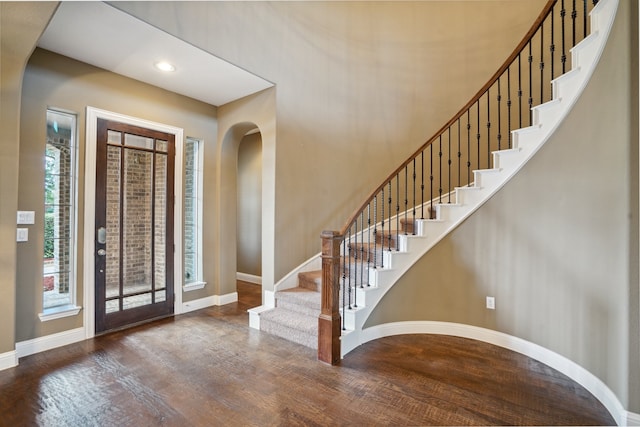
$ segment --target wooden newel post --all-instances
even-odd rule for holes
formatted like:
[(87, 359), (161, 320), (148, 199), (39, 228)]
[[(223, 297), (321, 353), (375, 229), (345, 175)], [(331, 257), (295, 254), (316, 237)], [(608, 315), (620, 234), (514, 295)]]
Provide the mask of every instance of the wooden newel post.
[(334, 365), (338, 364), (340, 360), (340, 352), (341, 319), (339, 312), (339, 288), (340, 266), (340, 245), (342, 241), (342, 237), (338, 232), (332, 231), (323, 231), (321, 235), (322, 241), (322, 289), (321, 312), (318, 322), (318, 359), (324, 362)]

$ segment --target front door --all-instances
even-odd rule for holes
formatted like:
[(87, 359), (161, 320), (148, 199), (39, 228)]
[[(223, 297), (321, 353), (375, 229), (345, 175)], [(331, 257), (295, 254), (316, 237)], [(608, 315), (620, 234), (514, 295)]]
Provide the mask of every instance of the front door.
[(99, 118), (97, 128), (95, 235), (96, 334), (102, 332), (173, 314), (174, 308), (173, 263), (173, 219), (175, 135)]

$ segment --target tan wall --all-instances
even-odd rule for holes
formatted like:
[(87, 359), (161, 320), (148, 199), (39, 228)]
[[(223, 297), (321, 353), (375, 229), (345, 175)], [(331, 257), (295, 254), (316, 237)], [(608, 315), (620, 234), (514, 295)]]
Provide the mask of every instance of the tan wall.
[[(219, 130), (215, 130), (215, 111), (183, 102), (183, 98), (140, 85), (131, 93), (112, 83), (119, 78), (84, 66), (39, 73), (43, 90), (37, 97), (47, 98), (49, 104), (82, 112), (87, 102), (97, 107), (185, 127), (185, 134), (223, 143), (205, 151), (205, 163), (222, 164), (222, 157), (237, 155), (237, 146), (224, 148), (224, 138), (242, 130), (239, 122), (260, 126), (267, 169), (273, 166), (273, 176), (263, 183), (276, 203), (266, 202), (271, 232), (279, 237), (263, 255), (263, 276), (272, 282), (319, 250), (319, 230), (339, 227), (365, 193), (453, 114), (489, 77), (526, 30), (545, 1), (480, 1), (461, 2), (119, 2), (115, 5), (167, 31), (278, 84), (276, 88), (218, 109)], [(425, 292), (440, 298), (437, 308), (421, 293), (425, 305), (408, 307), (410, 315), (421, 319), (423, 310), (433, 310), (428, 318), (470, 323), (506, 331), (565, 353), (599, 376), (637, 413), (640, 409), (637, 334), (638, 290), (630, 272), (637, 267), (637, 228), (626, 222), (629, 211), (638, 223), (630, 194), (637, 193), (637, 185), (628, 180), (638, 172), (630, 146), (627, 113), (620, 105), (630, 103), (627, 86), (610, 85), (610, 94), (601, 85), (591, 89), (572, 117), (551, 143), (512, 183), (405, 277), (398, 294), (431, 276), (443, 282)], [(42, 194), (27, 192), (23, 205), (18, 206), (18, 143), (32, 138), (18, 133), (22, 68), (53, 9), (52, 3), (0, 3), (1, 66), (0, 242), (12, 242), (15, 237), (15, 210), (41, 206)], [(16, 282), (15, 244), (0, 245), (0, 353), (14, 349), (14, 342), (75, 326), (65, 321), (49, 322), (45, 330), (36, 318), (35, 293), (40, 283), (25, 265), (38, 265), (41, 252), (32, 241), (21, 252)], [(235, 169), (206, 168), (205, 189), (205, 220), (215, 225), (204, 237), (205, 248), (213, 248), (213, 261), (205, 261), (205, 279), (214, 286), (186, 298), (235, 292), (236, 253), (235, 240), (221, 252), (227, 226), (235, 230), (235, 209), (219, 202), (236, 199)], [(608, 167), (595, 185), (585, 186), (583, 175), (566, 187), (556, 186), (557, 179), (582, 172), (600, 156)], [(19, 163), (21, 182), (41, 188), (42, 176), (22, 177), (36, 165), (41, 146)], [(613, 77), (611, 81), (626, 83), (623, 65), (630, 55), (615, 51), (615, 65), (598, 70)], [(38, 132), (47, 102), (24, 99), (43, 115), (23, 118)], [(498, 229), (492, 222), (497, 214), (508, 219), (509, 234), (499, 239), (489, 232)], [(372, 319), (372, 324), (389, 321), (394, 304), (385, 301)], [(612, 151), (601, 152), (603, 145), (589, 144), (593, 151), (582, 152), (575, 147), (582, 139), (593, 141), (611, 141)], [(488, 290), (496, 295), (498, 310), (490, 314), (480, 307)], [(459, 242), (465, 229), (472, 235), (474, 251)], [(567, 169), (560, 174), (549, 172), (559, 155)], [(433, 273), (429, 266), (446, 259), (444, 273)], [(523, 221), (513, 209), (522, 204), (530, 208)], [(568, 149), (581, 155), (578, 163), (570, 163)], [(607, 126), (597, 127), (591, 119), (596, 112)], [(39, 144), (43, 139), (34, 134), (30, 143)], [(571, 225), (590, 233), (572, 233)], [(21, 292), (14, 307), (14, 288)], [(177, 101), (184, 107), (178, 111), (171, 106)], [(619, 139), (610, 138), (609, 131), (618, 132)], [(41, 231), (29, 235), (41, 241)], [(495, 264), (505, 271), (484, 268)], [(194, 119), (193, 127), (180, 124)], [(14, 314), (18, 325), (14, 340)], [(599, 103), (611, 96), (605, 108)]]
[(15, 350), (15, 316), (16, 266), (17, 247), (15, 243), (16, 233), (16, 212), (18, 208), (18, 171), (20, 131), (19, 125), (22, 79), (24, 68), (38, 38), (58, 3), (40, 3), (0, 2), (0, 126), (2, 130), (0, 134), (0, 243), (0, 308), (0, 354)]
[[(37, 316), (42, 310), (42, 276), (41, 271), (43, 243), (43, 192), (44, 172), (42, 167), (45, 136), (45, 113), (48, 106), (75, 112), (78, 116), (78, 160), (79, 164), (78, 201), (79, 224), (78, 231), (78, 249), (77, 304), (82, 305), (83, 246), (84, 180), (85, 108), (90, 106), (131, 116), (183, 128), (185, 135), (203, 139), (207, 147), (204, 152), (216, 153), (217, 128), (215, 107), (110, 73), (50, 52), (38, 49), (34, 52), (25, 71), (22, 98), (20, 149), (19, 201), (18, 205), (21, 210), (32, 210), (36, 212), (36, 224), (30, 227), (30, 241), (18, 246), (16, 277), (17, 290), (16, 301), (17, 318), (16, 341), (22, 341), (76, 327), (82, 326), (82, 315), (41, 323)], [(212, 284), (202, 290), (185, 293), (183, 297), (185, 301), (215, 294), (215, 278), (210, 270), (204, 270), (204, 280)], [(215, 194), (216, 189), (212, 182), (204, 181), (204, 194)], [(205, 158), (205, 168), (215, 168), (215, 155)], [(204, 235), (214, 232), (211, 222), (204, 221)], [(179, 291), (183, 283), (177, 281), (175, 288)], [(210, 210), (205, 215), (215, 216)]]
[(216, 219), (217, 235), (215, 241), (217, 257), (213, 260), (220, 288), (218, 294), (223, 295), (236, 291), (236, 276), (238, 271), (238, 246), (237, 231), (239, 215), (238, 210), (238, 157), (239, 147), (248, 131), (259, 128), (261, 140), (262, 197), (261, 210), (262, 221), (261, 228), (261, 273), (263, 290), (272, 291), (274, 286), (275, 240), (273, 225), (275, 216), (275, 186), (276, 144), (276, 88), (270, 88), (258, 93), (224, 105), (218, 109), (218, 138), (220, 142), (218, 156), (219, 161), (215, 178), (218, 189), (218, 198), (205, 200), (205, 207), (207, 202), (219, 207), (219, 215)]
[[(548, 142), (503, 189), (435, 247), (394, 286), (372, 313), (365, 326), (408, 320), (431, 320), (461, 323), (493, 329), (528, 340), (563, 355), (584, 367), (608, 385), (629, 409), (636, 412), (640, 409), (638, 353), (638, 153), (638, 115), (632, 115), (629, 106), (637, 103), (637, 43), (631, 43), (633, 31), (637, 34), (637, 19), (630, 23), (629, 3), (621, 0), (616, 23), (603, 56), (589, 85), (568, 117)], [(485, 296), (496, 297), (496, 311), (485, 309)]]
[(371, 190), (372, 182), (378, 183), (460, 108), (488, 79), (519, 41), (546, 1), (492, 1), (366, 2), (118, 2), (115, 6), (277, 84), (277, 130), (275, 246), (275, 280), (280, 279), (294, 267), (320, 251), (320, 234), (323, 229), (339, 229), (349, 215)]
[(244, 137), (239, 145), (238, 160), (238, 225), (237, 272), (256, 276), (261, 276), (261, 271), (262, 213), (262, 144), (260, 134), (256, 133)]

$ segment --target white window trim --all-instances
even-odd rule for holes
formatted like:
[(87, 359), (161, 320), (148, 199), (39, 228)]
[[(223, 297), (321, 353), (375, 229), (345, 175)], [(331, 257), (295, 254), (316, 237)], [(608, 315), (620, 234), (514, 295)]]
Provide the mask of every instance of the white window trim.
[[(74, 132), (72, 142), (72, 167), (73, 172), (71, 186), (71, 192), (73, 195), (73, 224), (70, 231), (71, 249), (70, 275), (69, 304), (47, 308), (43, 307), (42, 312), (38, 314), (40, 321), (44, 322), (77, 315), (83, 307), (76, 304), (78, 280), (77, 272), (78, 260), (78, 229), (79, 225), (78, 204), (78, 173), (79, 169), (78, 152), (78, 142), (79, 124), (78, 113), (59, 108), (49, 107), (46, 110), (69, 115), (74, 116)], [(43, 294), (41, 300), (42, 307), (44, 305)]]
[(38, 316), (41, 322), (45, 322), (58, 319), (77, 315), (83, 307), (72, 304), (71, 305), (67, 305), (52, 307), (43, 311), (43, 313), (39, 313)]
[(202, 289), (206, 286), (207, 283), (203, 281), (195, 281), (197, 282), (193, 282), (186, 284), (184, 284), (182, 288), (184, 292), (187, 292)]
[[(94, 263), (95, 253), (95, 189), (97, 130), (97, 122), (98, 118), (116, 121), (172, 134), (175, 136), (174, 201), (182, 201), (183, 152), (184, 148), (183, 129), (176, 127), (133, 117), (88, 106), (86, 110), (85, 161), (84, 241), (83, 262), (84, 325), (86, 338), (95, 337), (95, 267)], [(174, 203), (174, 293), (175, 297), (174, 308), (174, 314), (182, 314), (182, 294), (180, 285), (183, 276), (182, 211), (182, 203)]]
[(206, 283), (203, 279), (203, 259), (202, 255), (203, 247), (203, 201), (204, 147), (204, 142), (201, 138), (187, 137), (187, 139), (196, 142), (198, 147), (197, 154), (197, 166), (196, 199), (198, 204), (197, 209), (197, 228), (196, 232), (198, 237), (196, 251), (197, 255), (196, 264), (196, 276), (193, 282), (184, 283), (184, 276), (182, 279), (184, 284), (182, 288), (184, 292), (187, 292), (201, 289), (205, 287)]

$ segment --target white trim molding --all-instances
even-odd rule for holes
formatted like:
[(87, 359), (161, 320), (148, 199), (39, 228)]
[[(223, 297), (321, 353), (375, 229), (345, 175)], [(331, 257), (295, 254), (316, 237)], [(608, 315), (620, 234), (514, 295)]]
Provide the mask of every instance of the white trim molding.
[(83, 307), (72, 305), (66, 305), (68, 306), (56, 307), (46, 310), (42, 313), (39, 313), (38, 316), (41, 322), (44, 322), (77, 315)]
[(500, 332), (475, 326), (455, 323), (432, 321), (404, 321), (384, 324), (368, 328), (362, 330), (360, 344), (377, 339), (389, 336), (409, 334), (428, 334), (447, 335), (472, 339), (502, 347), (519, 353), (539, 361), (564, 374), (587, 389), (610, 413), (618, 425), (626, 425), (630, 422), (639, 422), (640, 418), (627, 411), (614, 393), (597, 377), (578, 364), (567, 358), (544, 347), (517, 337)]
[(222, 295), (215, 295), (203, 298), (185, 302), (182, 305), (181, 312), (182, 314), (201, 309), (213, 306), (217, 306), (224, 305), (238, 301), (238, 293), (236, 292)]
[(237, 272), (236, 275), (237, 280), (239, 280), (247, 282), (261, 285), (262, 283), (262, 277), (245, 273)]
[(0, 371), (14, 367), (18, 365), (18, 359), (16, 351), (14, 350), (15, 351), (11, 351), (0, 354)]
[(238, 293), (236, 292), (226, 294), (222, 295), (216, 295), (214, 296), (215, 302), (214, 306), (215, 305), (219, 306), (228, 304), (239, 301), (238, 300)]
[(640, 426), (640, 414), (635, 413), (627, 411), (626, 414), (626, 421), (627, 422), (622, 425), (631, 426)]
[(79, 328), (73, 329), (29, 340), (16, 343), (16, 354), (17, 358), (23, 357), (49, 350), (66, 345), (78, 342), (85, 340), (85, 329), (81, 327)]
[[(201, 289), (205, 287), (207, 283), (205, 282), (199, 281), (195, 281), (197, 282), (187, 283), (189, 284), (184, 284), (182, 288), (183, 292), (187, 292)], [(184, 303), (183, 306), (184, 308)]]
[[(86, 338), (95, 337), (95, 272), (94, 268), (95, 248), (95, 191), (97, 122), (99, 118), (116, 121), (172, 134), (175, 136), (174, 200), (182, 201), (182, 189), (184, 132), (182, 128), (145, 120), (88, 106), (86, 112), (85, 154), (84, 215), (83, 287), (84, 303), (84, 321)], [(182, 203), (174, 203), (174, 293), (175, 297), (174, 314), (180, 314), (182, 310), (182, 289), (178, 284), (183, 282), (182, 277), (183, 273), (182, 216)]]
[(213, 306), (216, 305), (216, 296), (211, 296), (203, 298), (185, 302), (182, 305), (182, 314)]

